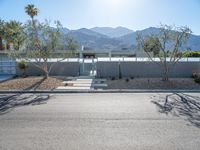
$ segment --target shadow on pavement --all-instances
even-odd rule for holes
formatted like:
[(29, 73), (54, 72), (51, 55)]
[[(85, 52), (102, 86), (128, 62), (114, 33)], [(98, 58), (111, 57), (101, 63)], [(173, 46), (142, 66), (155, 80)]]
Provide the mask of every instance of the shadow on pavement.
[(17, 94), (13, 95), (0, 95), (0, 115), (1, 115), (5, 114), (9, 112), (13, 109), (17, 107), (25, 106), (30, 105), (37, 105), (46, 104), (50, 97), (50, 95), (46, 94), (42, 94), (38, 95), (34, 94)]
[(169, 113), (175, 116), (184, 118), (184, 119), (188, 121), (193, 125), (199, 128), (200, 128), (200, 97), (194, 96), (189, 95), (181, 93), (175, 93), (168, 95), (165, 97), (161, 97), (157, 100), (154, 99), (152, 102), (153, 103), (158, 107), (160, 113), (164, 113), (167, 114)]

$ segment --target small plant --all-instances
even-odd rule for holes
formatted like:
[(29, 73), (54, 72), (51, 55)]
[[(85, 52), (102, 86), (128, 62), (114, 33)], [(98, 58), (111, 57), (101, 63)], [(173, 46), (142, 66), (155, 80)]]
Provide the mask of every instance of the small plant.
[(111, 77), (111, 80), (114, 81), (115, 79), (115, 77)]
[(196, 57), (196, 58), (200, 57), (200, 51), (195, 52), (191, 51), (189, 51), (183, 54), (184, 57)]
[(199, 75), (200, 77), (200, 74), (199, 74), (195, 72), (195, 73), (192, 74), (192, 78), (195, 78), (193, 79), (198, 78)]
[(194, 79), (195, 82), (199, 84), (200, 84), (200, 77), (198, 77)]
[(126, 78), (126, 82), (129, 82), (129, 78)]
[(134, 80), (134, 77), (131, 77), (131, 80)]
[(24, 60), (21, 60), (18, 64), (19, 69), (23, 71), (22, 76), (25, 77), (26, 75), (26, 71), (28, 67), (28, 63)]
[(192, 78), (193, 78), (195, 82), (200, 84), (200, 73), (194, 73), (192, 74)]

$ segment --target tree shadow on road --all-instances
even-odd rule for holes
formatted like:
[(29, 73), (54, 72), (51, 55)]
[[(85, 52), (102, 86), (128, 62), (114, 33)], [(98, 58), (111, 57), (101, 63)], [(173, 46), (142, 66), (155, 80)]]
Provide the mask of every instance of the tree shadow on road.
[(189, 94), (178, 93), (175, 93), (168, 95), (165, 97), (161, 97), (156, 100), (155, 99), (151, 102), (154, 103), (158, 108), (160, 113), (171, 114), (175, 116), (183, 118), (189, 122), (196, 127), (200, 128), (200, 97), (188, 95)]
[(34, 94), (15, 94), (11, 95), (0, 95), (0, 115), (2, 115), (7, 113), (14, 109), (14, 108), (23, 106), (32, 105), (37, 105), (46, 104), (50, 97), (50, 95), (48, 94), (42, 95), (41, 93), (40, 95)]

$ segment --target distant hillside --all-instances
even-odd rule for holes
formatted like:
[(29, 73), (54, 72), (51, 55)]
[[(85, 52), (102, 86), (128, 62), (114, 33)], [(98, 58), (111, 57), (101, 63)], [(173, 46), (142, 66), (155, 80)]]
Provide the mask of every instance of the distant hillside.
[[(132, 44), (137, 45), (137, 41), (136, 40), (137, 34), (141, 34), (141, 35), (145, 36), (153, 34), (158, 34), (160, 30), (159, 28), (152, 27), (142, 30), (134, 32), (135, 33), (128, 34), (124, 36), (117, 38), (121, 40), (124, 45), (128, 45)], [(187, 43), (183, 46), (182, 50), (185, 50), (190, 49), (194, 51), (196, 51), (200, 50), (200, 36), (195, 35), (191, 35), (190, 38), (189, 38)]]
[[(64, 28), (62, 32), (66, 34), (75, 38), (79, 44), (80, 45), (84, 45), (85, 47), (89, 47), (90, 49), (97, 50), (107, 49), (112, 50), (127, 50), (125, 49), (135, 50), (137, 45), (136, 39), (137, 33), (141, 34), (145, 36), (151, 34), (155, 34), (159, 33), (159, 28), (151, 27), (143, 30), (137, 31), (135, 32), (126, 28), (120, 27), (116, 28), (104, 27), (94, 27), (96, 28), (88, 29), (84, 28), (77, 30), (70, 30), (66, 28)], [(183, 50), (188, 50), (186, 49), (190, 48), (195, 51), (200, 50), (200, 36), (195, 35), (191, 35), (190, 39), (189, 39), (187, 44), (183, 47)]]
[(71, 31), (67, 28), (62, 28), (61, 31), (62, 33), (67, 34)]
[(189, 40), (188, 39), (187, 47), (194, 51), (200, 51), (200, 36), (192, 35), (191, 36)]
[(92, 28), (91, 30), (98, 33), (105, 35), (111, 38), (115, 38), (123, 36), (127, 34), (133, 33), (133, 31), (129, 29), (122, 27), (113, 28), (109, 27), (94, 27), (96, 28)]
[(142, 34), (140, 35), (146, 36), (151, 34), (155, 34), (159, 33), (159, 30), (161, 29), (157, 28), (151, 27), (143, 30), (139, 30), (135, 32), (133, 32), (129, 34), (127, 34), (118, 38), (119, 39), (121, 40), (123, 44), (127, 45), (134, 44), (132, 45), (137, 45), (137, 40), (136, 42), (137, 34)]
[(106, 36), (107, 35), (100, 34), (91, 30), (87, 29), (83, 28), (85, 29), (73, 30), (68, 33), (68, 35), (74, 37), (80, 45), (85, 45), (83, 46), (88, 47), (94, 50), (109, 49), (116, 49), (120, 48), (120, 45), (121, 41), (117, 39), (112, 39)]

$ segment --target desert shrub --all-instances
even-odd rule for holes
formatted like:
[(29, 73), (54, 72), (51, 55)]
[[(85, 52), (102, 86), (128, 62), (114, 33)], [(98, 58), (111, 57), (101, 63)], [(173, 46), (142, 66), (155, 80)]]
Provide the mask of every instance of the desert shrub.
[(193, 78), (195, 82), (200, 84), (200, 73), (194, 73), (192, 74), (192, 78)]
[(189, 51), (184, 54), (182, 55), (185, 57), (200, 57), (200, 51)]
[(114, 81), (115, 79), (115, 77), (111, 77), (111, 80)]
[(193, 79), (198, 78), (198, 76), (200, 76), (198, 73), (193, 73), (192, 76)]
[(18, 62), (18, 65), (19, 69), (23, 71), (23, 74), (21, 75), (25, 76), (26, 73), (26, 69), (28, 68), (28, 62), (24, 60), (20, 60), (22, 61)]
[(200, 84), (200, 77), (198, 77), (194, 79), (195, 82), (199, 84)]
[(126, 82), (129, 82), (129, 78), (126, 78)]

